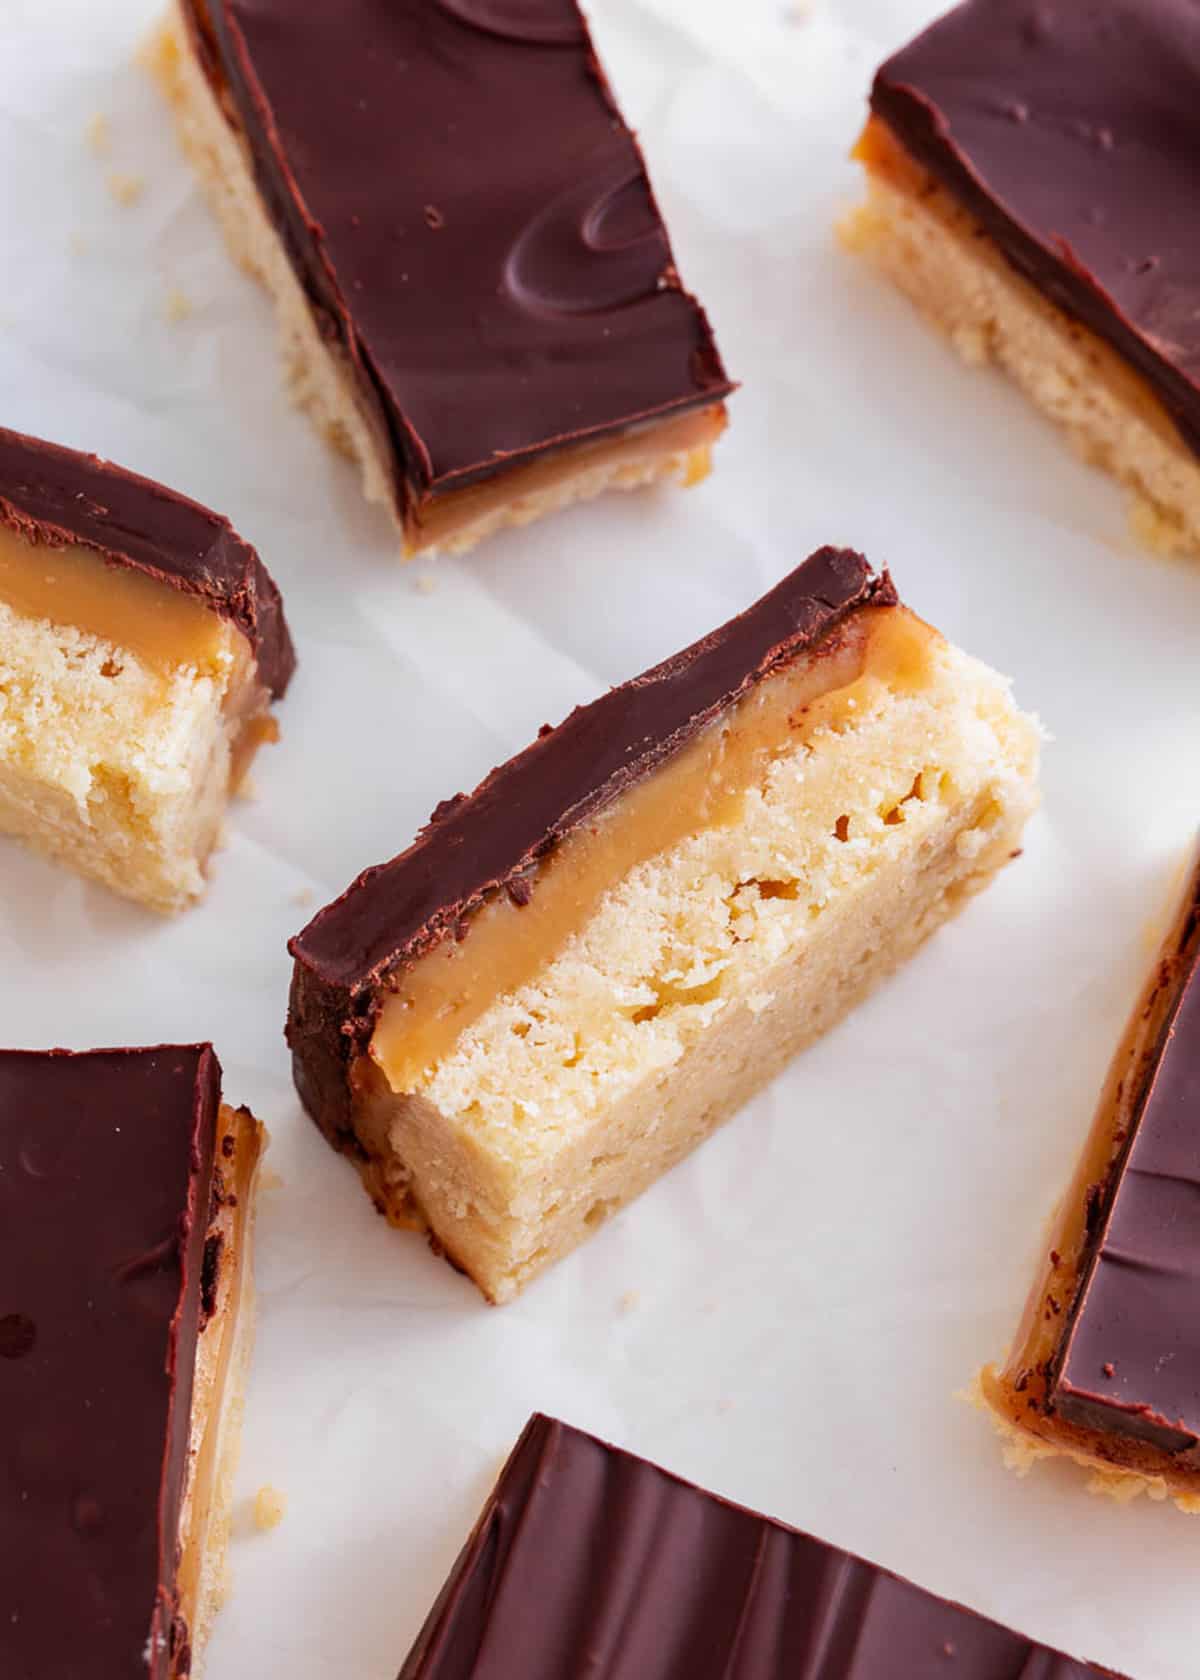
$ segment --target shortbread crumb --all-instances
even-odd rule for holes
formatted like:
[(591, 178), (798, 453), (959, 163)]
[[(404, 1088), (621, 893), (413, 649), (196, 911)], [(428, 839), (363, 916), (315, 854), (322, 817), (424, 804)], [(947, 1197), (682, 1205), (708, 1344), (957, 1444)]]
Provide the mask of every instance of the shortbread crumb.
[(108, 174), (107, 183), (110, 194), (117, 203), (124, 207), (132, 207), (142, 198), (145, 188), (145, 180), (142, 175), (115, 171)]
[(172, 286), (167, 293), (164, 306), (164, 313), (169, 324), (177, 324), (186, 320), (194, 313), (194, 305), (188, 295), (180, 287)]
[(254, 1500), (253, 1512), (255, 1527), (261, 1532), (268, 1532), (278, 1527), (284, 1519), (287, 1509), (287, 1497), (284, 1492), (270, 1485), (265, 1485), (257, 1490)]

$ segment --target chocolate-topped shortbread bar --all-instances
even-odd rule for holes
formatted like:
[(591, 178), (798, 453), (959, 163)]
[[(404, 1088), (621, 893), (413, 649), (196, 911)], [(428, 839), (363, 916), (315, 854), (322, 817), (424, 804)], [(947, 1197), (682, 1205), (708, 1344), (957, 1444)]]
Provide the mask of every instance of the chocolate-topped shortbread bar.
[(124, 894), (163, 912), (181, 908), (203, 892), (205, 863), (217, 839), (225, 807), (262, 742), (277, 735), (269, 707), (287, 688), (295, 662), (278, 591), (256, 554), (222, 517), (166, 488), (99, 459), (0, 428), (0, 833), (15, 836)]
[(1088, 1144), (1063, 1204), (1020, 1328), (1003, 1370), (983, 1373), (983, 1395), (1012, 1445), (1018, 1467), (1047, 1454), (1065, 1453), (1095, 1473), (1099, 1489), (1123, 1494), (1142, 1488), (1200, 1513), (1200, 1088), (1200, 870), (1199, 864), (1111, 1068)]
[(291, 391), (333, 441), (360, 461), (366, 494), (393, 513), (406, 551), (467, 548), (489, 534), (610, 488), (704, 477), (731, 387), (702, 308), (683, 288), (636, 140), (622, 119), (575, 0), (404, 0), (178, 0), (151, 60), (177, 117), (182, 140), (238, 260), (266, 283), (277, 305)]
[(586, 1673), (602, 1680), (903, 1680), (1118, 1680), (1111, 1670), (1076, 1660), (827, 1543), (701, 1489), (647, 1461), (546, 1416), (534, 1415), (521, 1436), (399, 1675), (399, 1680), (558, 1680)]
[(578, 710), (463, 796), (444, 802), (407, 852), (363, 874), (298, 936), (288, 1032), (299, 1092), (329, 1140), (355, 1158), (377, 1206), (399, 1224), (416, 1223), (494, 1301), (506, 1300), (676, 1162), (912, 952), (1014, 853), (1035, 800), (1037, 730), (1013, 707), (1006, 684), (901, 606), (891, 581), (849, 550), (822, 549), (746, 612), (678, 655)]
[(202, 1646), (225, 1590), (225, 1552), (241, 1418), (241, 1394), (252, 1334), (251, 1219), (262, 1130), (249, 1111), (222, 1104), (220, 1067), (210, 1045), (189, 1045), (83, 1053), (0, 1051), (0, 1557), (0, 1673), (12, 1680), (53, 1680), (84, 1673), (92, 1680), (182, 1680), (197, 1673)]
[(1200, 12), (1191, 0), (1079, 0), (1051, 6), (1043, 0), (966, 0), (880, 68), (871, 95), (871, 115), (856, 154), (869, 176), (870, 200), (847, 224), (847, 235), (946, 333), (968, 361), (1000, 364), (1067, 431), (1085, 456), (1108, 469), (1133, 490), (1138, 527), (1157, 546), (1200, 554), (1200, 238), (1195, 231), (1195, 160), (1200, 144)]

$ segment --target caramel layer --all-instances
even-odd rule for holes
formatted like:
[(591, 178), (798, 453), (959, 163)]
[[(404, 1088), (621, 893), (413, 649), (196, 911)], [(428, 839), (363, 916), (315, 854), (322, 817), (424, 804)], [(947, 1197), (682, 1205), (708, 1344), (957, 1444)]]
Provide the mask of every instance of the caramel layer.
[(711, 449), (727, 425), (725, 406), (718, 404), (628, 430), (618, 437), (572, 447), (515, 467), (492, 478), (442, 495), (420, 507), (405, 523), (406, 550), (413, 553), (452, 540), (458, 533), (519, 499), (547, 495), (582, 473), (654, 461), (679, 452), (688, 454), (687, 486), (701, 482), (710, 469)]
[(397, 989), (386, 999), (369, 1050), (395, 1093), (412, 1091), (496, 997), (508, 994), (530, 981), (587, 922), (601, 896), (637, 866), (699, 831), (737, 825), (748, 793), (763, 783), (771, 760), (794, 750), (820, 728), (843, 729), (879, 685), (894, 693), (919, 691), (929, 680), (929, 656), (941, 638), (903, 607), (866, 608), (824, 645), (766, 679), (660, 768), (555, 847), (540, 865), (524, 906), (498, 894), (471, 917), (465, 940), (446, 940), (398, 976)]
[[(221, 1207), (210, 1225), (210, 1237), (220, 1243), (218, 1280), (213, 1314), (199, 1339), (193, 1397), (190, 1471), (180, 1532), (180, 1562), (177, 1579), (180, 1610), (194, 1639), (208, 1542), (221, 1521), (223, 1433), (226, 1409), (237, 1407), (239, 1320), (249, 1283), (249, 1242), (255, 1185), (264, 1137), (263, 1129), (248, 1112), (221, 1104), (216, 1165), (220, 1180)], [(224, 1156), (220, 1139), (233, 1138), (233, 1158)]]
[[(1089, 1252), (1088, 1212), (1116, 1164), (1138, 1116), (1149, 1080), (1153, 1077), (1164, 1029), (1176, 1001), (1172, 987), (1163, 984), (1158, 962), (1135, 1009), (1108, 1074), (1093, 1127), (1067, 1191), (1056, 1213), (1047, 1249), (1003, 1370), (990, 1367), (982, 1374), (983, 1392), (991, 1408), (1014, 1430), (1102, 1472), (1126, 1472), (1163, 1480), (1172, 1494), (1195, 1497), (1200, 1491), (1200, 1468), (1189, 1469), (1166, 1451), (1132, 1436), (1111, 1434), (1072, 1423), (1047, 1409), (1048, 1373), (1066, 1334)], [(1187, 912), (1176, 921), (1163, 949), (1174, 949), (1182, 933)]]
[(61, 627), (73, 627), (128, 651), (150, 667), (164, 672), (183, 665), (203, 669), (216, 663), (233, 633), (227, 621), (196, 597), (137, 570), (106, 561), (99, 553), (79, 545), (55, 547), (33, 542), (0, 525), (0, 600), (23, 616), (44, 619)]
[[(872, 115), (865, 126), (851, 156), (868, 171), (936, 213), (950, 229), (977, 241), (979, 258), (1004, 268), (1005, 273), (1039, 297), (1045, 296), (1011, 266), (999, 248), (980, 225), (922, 165), (912, 157), (882, 119)], [(1178, 428), (1148, 382), (1106, 343), (1047, 299), (1072, 335), (1084, 343), (1097, 375), (1122, 402), (1176, 448), (1182, 449)]]

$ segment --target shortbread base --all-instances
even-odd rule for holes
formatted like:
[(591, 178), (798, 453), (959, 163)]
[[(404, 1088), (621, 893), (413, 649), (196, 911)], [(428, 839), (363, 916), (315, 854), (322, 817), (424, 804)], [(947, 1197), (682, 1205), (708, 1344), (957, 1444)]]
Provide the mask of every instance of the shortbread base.
[(221, 650), (205, 670), (185, 665), (166, 672), (149, 667), (128, 650), (78, 629), (24, 616), (0, 601), (0, 835), (8, 835), (158, 912), (183, 909), (204, 891), (206, 862), (217, 841), (226, 804), (261, 740), (270, 736), (269, 697), (256, 686), (251, 655), (240, 633), (230, 628)]
[(842, 221), (839, 231), (846, 246), (866, 257), (943, 332), (966, 363), (1000, 366), (1042, 410), (1063, 428), (1079, 455), (1117, 478), (1132, 493), (1131, 520), (1137, 537), (1160, 553), (1200, 557), (1200, 463), (1182, 440), (1154, 392), (1107, 345), (1048, 301), (1012, 267), (979, 224), (874, 122), (861, 147), (867, 171), (869, 199)]
[(709, 471), (711, 446), (725, 424), (722, 404), (681, 418), (701, 421), (699, 436), (678, 447), (671, 442), (681, 421), (671, 416), (612, 441), (571, 447), (555, 457), (512, 469), (493, 491), (491, 483), (448, 496), (443, 507), (432, 512), (427, 528), (406, 519), (398, 500), (390, 457), (381, 449), (344, 360), (323, 338), (283, 245), (261, 202), (246, 145), (229, 123), (192, 46), (190, 31), (174, 4), (146, 46), (145, 60), (174, 113), (179, 137), (236, 262), (264, 285), (274, 301), (286, 386), (291, 400), (308, 415), (336, 450), (359, 463), (365, 498), (386, 508), (397, 528), (405, 557), (464, 552), (505, 527), (521, 526), (612, 489), (632, 490), (663, 482), (697, 484)]
[(394, 1095), (368, 1057), (357, 1064), (355, 1122), (363, 1179), (378, 1207), (395, 1223), (420, 1226), (493, 1302), (505, 1302), (665, 1172), (898, 967), (1015, 853), (1036, 797), (1037, 730), (1013, 708), (1004, 684), (983, 667), (942, 643), (931, 685), (920, 693), (882, 697), (775, 762), (737, 830), (706, 831), (637, 868), (601, 900), (588, 925), (532, 983), (494, 1002), (412, 1094)]

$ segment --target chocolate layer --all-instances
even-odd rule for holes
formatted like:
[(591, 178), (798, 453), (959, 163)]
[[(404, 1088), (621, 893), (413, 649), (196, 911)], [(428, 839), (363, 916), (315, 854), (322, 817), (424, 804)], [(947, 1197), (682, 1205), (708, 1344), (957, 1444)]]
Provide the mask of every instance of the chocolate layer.
[(254, 648), (260, 682), (276, 699), (284, 694), (296, 663), (278, 589), (252, 547), (238, 536), (227, 519), (151, 480), (135, 475), (94, 455), (77, 452), (0, 427), (0, 522), (33, 542), (56, 546), (79, 544), (97, 551), (109, 563), (139, 571), (193, 596), (237, 626)]
[(704, 313), (681, 285), (636, 140), (621, 118), (574, 0), (409, 0), (187, 0), (185, 8), (202, 61), (251, 150), (259, 191), (328, 341), (339, 348), (394, 468), (399, 509), (493, 475), (530, 457), (720, 399), (731, 390)]
[(1200, 227), (1196, 215), (1196, 158), (1200, 151), (1200, 9), (1190, 0), (967, 0), (881, 67), (874, 83), (871, 106), (914, 157), (978, 219), (1012, 265), (1049, 299), (1108, 343), (1148, 382), (1191, 449), (1200, 453)]
[(800, 1680), (1057, 1680), (1084, 1680), (1112, 1672), (1071, 1659), (830, 1545), (714, 1496), (640, 1459), (547, 1417), (533, 1416), (401, 1672), (399, 1680), (548, 1680), (587, 1673), (601, 1680)]
[(296, 961), (288, 1029), (299, 1090), (312, 1114), (338, 1139), (349, 1133), (348, 1063), (366, 1048), (378, 1009), (378, 989), (395, 970), (418, 959), (441, 940), (465, 935), (471, 914), (492, 894), (508, 889), (519, 903), (539, 860), (568, 834), (664, 763), (714, 718), (775, 669), (822, 643), (851, 614), (868, 605), (892, 605), (898, 599), (888, 574), (875, 575), (861, 554), (828, 547), (817, 552), (747, 611), (669, 660), (573, 712), (558, 728), (546, 728), (534, 744), (492, 772), (471, 794), (444, 802), (407, 852), (364, 872), (337, 901), (322, 910), (288, 946)]
[(176, 1550), (187, 1469), (193, 1374), (220, 1094), (220, 1067), (209, 1045), (87, 1053), (0, 1051), (0, 1559), (0, 1673), (22, 1680), (50, 1680), (86, 1672), (90, 1680), (168, 1680), (189, 1670), (189, 1639), (175, 1600)]
[(1097, 1187), (1094, 1216), (1080, 1284), (1047, 1389), (1051, 1409), (1072, 1423), (1145, 1441), (1200, 1466), (1200, 1084), (1200, 869), (1192, 881), (1190, 906), (1175, 948), (1162, 959), (1158, 988), (1175, 999), (1154, 1056), (1142, 1073), (1144, 1083), (1128, 1139), (1104, 1186)]

